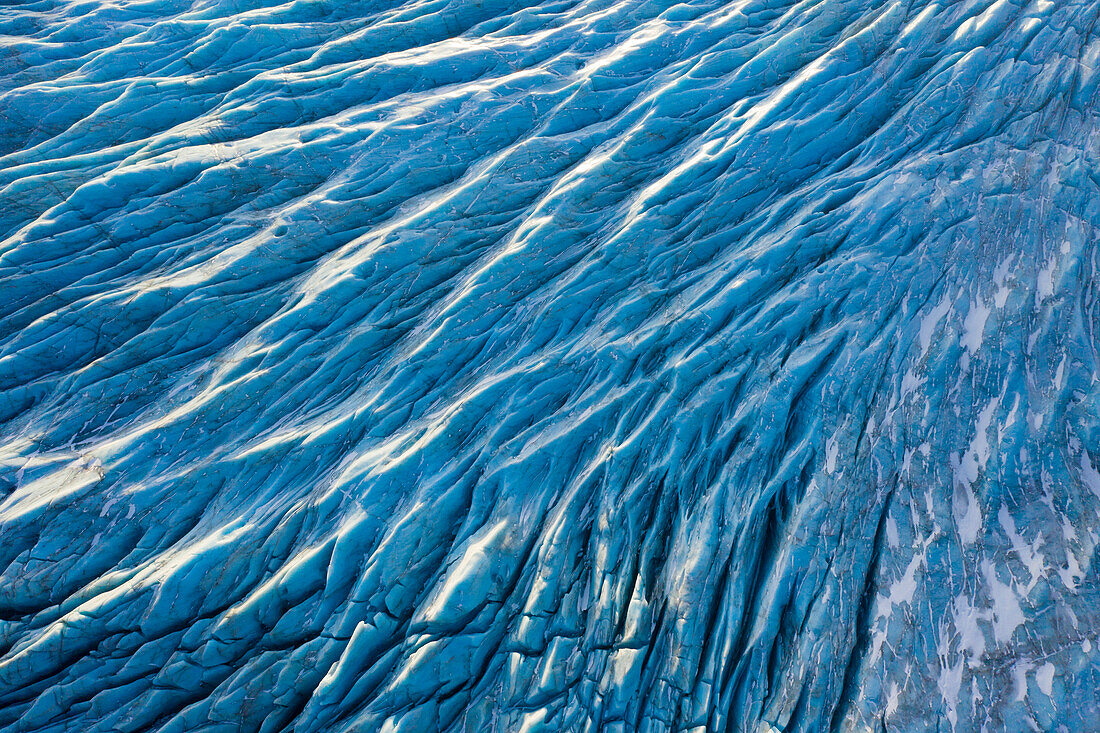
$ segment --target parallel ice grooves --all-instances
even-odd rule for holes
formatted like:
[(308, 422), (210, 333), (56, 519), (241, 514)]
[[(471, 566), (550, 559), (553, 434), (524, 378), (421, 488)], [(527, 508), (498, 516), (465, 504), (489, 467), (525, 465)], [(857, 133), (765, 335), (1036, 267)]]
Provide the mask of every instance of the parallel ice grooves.
[(0, 730), (394, 730), (1098, 730), (1100, 678), (1100, 425), (1097, 284), (1100, 153), (1096, 0), (580, 2), (311, 2), (44, 0), (0, 9), (0, 537)]

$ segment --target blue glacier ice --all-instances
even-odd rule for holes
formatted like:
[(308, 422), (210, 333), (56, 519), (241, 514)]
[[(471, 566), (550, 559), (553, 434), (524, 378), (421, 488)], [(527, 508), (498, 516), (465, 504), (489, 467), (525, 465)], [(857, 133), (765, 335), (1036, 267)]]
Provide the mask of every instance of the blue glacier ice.
[(30, 0), (0, 5), (0, 731), (605, 731), (1100, 732), (1100, 0)]

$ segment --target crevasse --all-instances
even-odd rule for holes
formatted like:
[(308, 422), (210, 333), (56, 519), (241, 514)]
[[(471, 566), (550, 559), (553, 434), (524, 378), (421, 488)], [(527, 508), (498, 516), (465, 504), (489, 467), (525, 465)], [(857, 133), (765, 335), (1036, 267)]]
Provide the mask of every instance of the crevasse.
[(35, 0), (0, 6), (0, 723), (2, 731), (1073, 731), (1100, 731), (1100, 380), (1097, 229), (1100, 224), (1097, 0), (546, 1), (386, 0)]

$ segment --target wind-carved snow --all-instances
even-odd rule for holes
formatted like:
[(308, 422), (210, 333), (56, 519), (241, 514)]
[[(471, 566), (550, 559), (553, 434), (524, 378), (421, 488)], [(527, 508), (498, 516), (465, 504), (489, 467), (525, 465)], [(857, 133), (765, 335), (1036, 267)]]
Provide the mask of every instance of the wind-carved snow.
[(607, 730), (867, 731), (1098, 730), (1100, 674), (1100, 425), (1096, 241), (1100, 222), (1097, 3), (1080, 0), (625, 2), (253, 2), (229, 0), (70, 3), (45, 0), (0, 8), (0, 711), (0, 730), (514, 731)]

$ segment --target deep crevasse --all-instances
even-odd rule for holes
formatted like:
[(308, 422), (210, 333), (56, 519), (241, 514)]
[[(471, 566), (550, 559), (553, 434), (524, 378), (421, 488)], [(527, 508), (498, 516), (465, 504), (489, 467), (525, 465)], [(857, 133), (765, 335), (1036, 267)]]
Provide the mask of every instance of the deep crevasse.
[(1100, 731), (1100, 386), (1098, 283), (1100, 1), (558, 2), (128, 2), (39, 0), (0, 8), (0, 398), (0, 729), (16, 731), (373, 730)]

